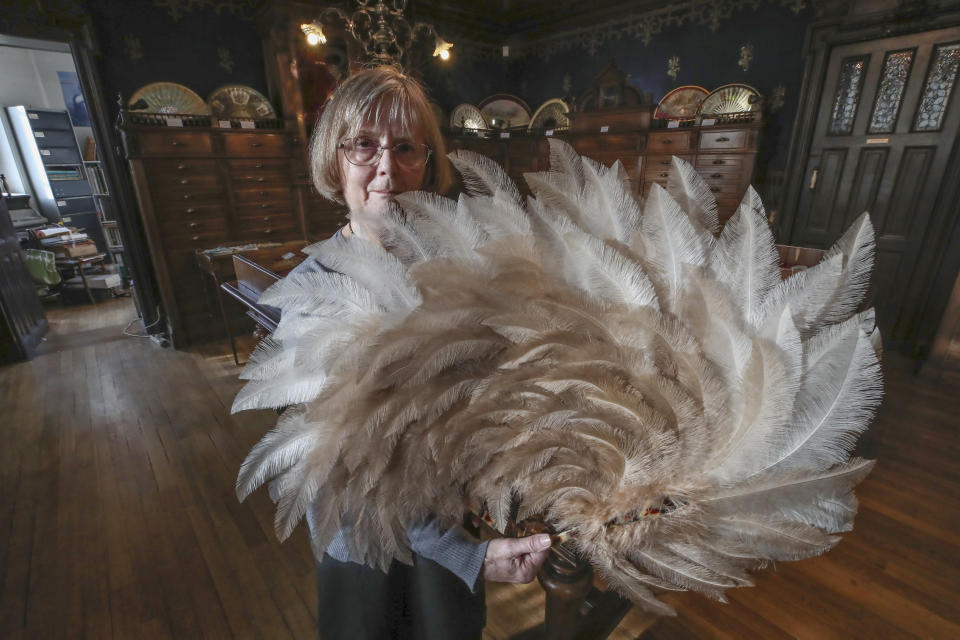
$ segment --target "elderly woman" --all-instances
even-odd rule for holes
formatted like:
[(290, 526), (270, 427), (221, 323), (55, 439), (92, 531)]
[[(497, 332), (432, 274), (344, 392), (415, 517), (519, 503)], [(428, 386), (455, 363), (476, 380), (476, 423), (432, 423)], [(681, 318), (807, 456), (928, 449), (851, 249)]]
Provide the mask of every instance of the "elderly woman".
[[(319, 623), (321, 637), (351, 640), (397, 638), (425, 639), (480, 638), (484, 622), (483, 581), (531, 582), (545, 558), (551, 540), (545, 535), (513, 540), (501, 539), (482, 544), (459, 527), (443, 530), (436, 521), (427, 521), (406, 531), (415, 555), (412, 568), (395, 561), (387, 574), (358, 563), (340, 534), (321, 557), (318, 569)], [(311, 144), (311, 170), (316, 187), (326, 197), (346, 205), (352, 213), (364, 212), (363, 223), (353, 220), (337, 232), (357, 242), (377, 242), (376, 216), (387, 213), (396, 194), (413, 190), (444, 191), (451, 183), (451, 168), (446, 159), (443, 139), (420, 84), (392, 68), (380, 67), (355, 73), (337, 89), (320, 119)], [(312, 257), (297, 268), (297, 272), (326, 268)]]

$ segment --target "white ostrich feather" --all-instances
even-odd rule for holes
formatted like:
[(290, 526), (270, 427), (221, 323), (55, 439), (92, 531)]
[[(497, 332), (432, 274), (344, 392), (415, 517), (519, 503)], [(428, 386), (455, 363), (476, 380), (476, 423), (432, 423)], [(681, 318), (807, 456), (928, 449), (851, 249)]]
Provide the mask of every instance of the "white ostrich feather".
[(694, 589), (722, 601), (728, 588), (752, 584), (746, 571), (827, 551), (851, 527), (857, 504), (852, 491), (873, 463), (849, 457), (857, 436), (867, 427), (881, 398), (879, 333), (872, 310), (861, 311), (872, 267), (873, 233), (867, 216), (858, 220), (819, 265), (783, 281), (762, 204), (752, 188), (718, 237), (714, 196), (691, 166), (675, 158), (667, 190), (655, 186), (641, 209), (619, 164), (607, 169), (551, 139), (551, 171), (526, 176), (534, 195), (525, 200), (497, 164), (467, 151), (451, 156), (469, 191), (456, 202), (428, 194), (404, 194), (393, 213), (376, 219), (357, 214), (354, 220), (383, 244), (339, 237), (309, 249), (326, 270), (293, 274), (267, 291), (262, 301), (282, 308), (282, 322), (252, 355), (234, 410), (292, 405), (250, 454), (240, 472), (236, 489), (241, 498), (266, 483), (277, 503), (276, 531), (285, 538), (309, 509), (313, 549), (320, 555), (339, 530), (355, 556), (375, 568), (412, 558), (405, 529), (429, 516), (454, 523), (465, 508), (486, 505), (500, 530), (511, 518), (538, 515), (557, 528), (576, 531), (572, 544), (614, 588), (653, 612), (671, 613), (650, 591)]

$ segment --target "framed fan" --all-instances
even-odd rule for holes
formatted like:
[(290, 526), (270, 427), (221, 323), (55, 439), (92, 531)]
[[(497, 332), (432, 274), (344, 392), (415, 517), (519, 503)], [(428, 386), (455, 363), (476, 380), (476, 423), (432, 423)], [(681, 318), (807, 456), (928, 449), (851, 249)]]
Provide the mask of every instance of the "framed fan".
[(749, 85), (737, 83), (720, 86), (704, 98), (700, 106), (700, 114), (704, 116), (715, 116), (754, 112), (759, 112), (762, 107), (762, 98), (758, 91)]
[(479, 109), (486, 123), (491, 127), (497, 129), (505, 129), (526, 126), (530, 123), (531, 113), (529, 106), (519, 97), (509, 94), (494, 94), (480, 102)]
[(528, 127), (528, 130), (558, 128), (568, 128), (570, 125), (568, 114), (570, 110), (568, 105), (562, 100), (558, 98), (547, 100), (547, 101), (540, 106), (534, 114)]
[(176, 83), (166, 82), (155, 82), (144, 86), (133, 93), (128, 102), (128, 108), (146, 113), (204, 115), (211, 115), (211, 109), (200, 96), (185, 86)]
[(480, 110), (473, 105), (464, 103), (456, 107), (452, 112), (450, 118), (450, 124), (451, 128), (460, 129), (487, 130), (488, 126)]
[(657, 119), (674, 120), (694, 120), (702, 103), (709, 94), (709, 90), (702, 87), (693, 85), (686, 85), (674, 89), (667, 93), (658, 103), (653, 117)]
[(276, 112), (267, 98), (253, 88), (242, 85), (224, 85), (214, 90), (207, 99), (207, 103), (215, 116), (225, 118), (276, 118)]

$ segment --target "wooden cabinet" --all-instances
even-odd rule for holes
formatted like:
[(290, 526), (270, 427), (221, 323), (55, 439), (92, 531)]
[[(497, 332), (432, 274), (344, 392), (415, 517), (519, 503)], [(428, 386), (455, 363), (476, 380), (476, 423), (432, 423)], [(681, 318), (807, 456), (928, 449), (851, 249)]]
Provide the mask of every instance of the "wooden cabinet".
[(195, 127), (173, 130), (159, 126), (123, 125), (126, 152), (168, 322), (169, 335), (176, 348), (217, 336), (220, 331), (220, 321), (215, 317), (195, 256), (195, 250), (230, 244), (299, 240), (310, 238), (307, 227), (308, 206), (318, 197), (307, 180), (303, 162), (298, 157), (300, 146), (296, 134), (287, 129), (247, 130)]
[[(672, 157), (676, 156), (693, 165), (710, 187), (716, 199), (721, 223), (725, 222), (736, 210), (753, 176), (758, 142), (759, 123), (710, 127), (692, 127), (679, 130), (671, 129), (598, 132), (579, 130), (557, 131), (555, 136), (570, 143), (578, 153), (609, 166), (618, 160), (622, 163), (637, 195), (646, 196), (655, 182), (666, 188)], [(549, 166), (549, 145), (545, 136), (511, 132), (510, 138), (486, 138), (474, 136), (447, 136), (449, 150), (469, 149), (487, 156), (500, 163), (525, 192), (524, 172), (548, 170)]]

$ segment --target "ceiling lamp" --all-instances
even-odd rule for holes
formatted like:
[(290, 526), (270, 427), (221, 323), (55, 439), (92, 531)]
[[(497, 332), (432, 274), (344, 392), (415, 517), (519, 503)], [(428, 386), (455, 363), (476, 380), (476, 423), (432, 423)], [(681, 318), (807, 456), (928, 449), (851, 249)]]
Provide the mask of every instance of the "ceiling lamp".
[(445, 61), (450, 59), (453, 45), (440, 37), (433, 25), (419, 22), (411, 26), (403, 15), (407, 0), (392, 0), (389, 4), (381, 0), (357, 0), (358, 9), (350, 14), (337, 7), (329, 7), (320, 12), (319, 18), (300, 27), (308, 43), (313, 47), (327, 42), (327, 36), (340, 31), (359, 45), (358, 53), (364, 62), (404, 66), (404, 62), (411, 46), (415, 44), (433, 52), (433, 56)]

